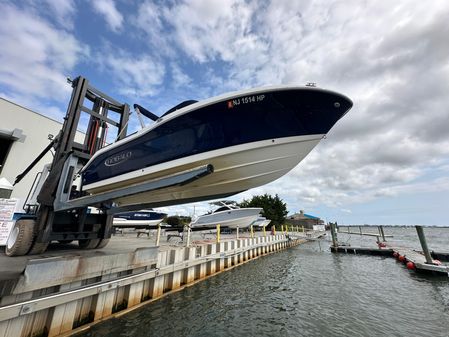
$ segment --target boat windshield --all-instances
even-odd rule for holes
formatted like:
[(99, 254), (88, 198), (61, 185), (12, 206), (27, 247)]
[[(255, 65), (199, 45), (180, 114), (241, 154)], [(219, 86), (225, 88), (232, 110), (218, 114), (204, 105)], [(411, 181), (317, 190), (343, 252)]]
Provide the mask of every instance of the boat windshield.
[(218, 212), (224, 211), (231, 210), (231, 207), (227, 206), (224, 206), (220, 207), (214, 211), (215, 212), (213, 213)]
[(161, 116), (162, 117), (163, 117), (175, 111), (187, 106), (199, 102), (195, 100), (187, 100), (185, 101), (184, 101), (170, 109)]

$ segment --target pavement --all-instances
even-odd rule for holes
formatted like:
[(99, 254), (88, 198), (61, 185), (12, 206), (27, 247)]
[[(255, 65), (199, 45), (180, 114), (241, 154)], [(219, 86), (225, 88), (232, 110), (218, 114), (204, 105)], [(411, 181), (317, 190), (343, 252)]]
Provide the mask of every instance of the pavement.
[[(13, 257), (6, 256), (2, 247), (0, 249), (0, 280), (9, 280), (18, 278), (23, 272), (29, 260), (66, 256), (68, 257), (79, 256), (89, 257), (90, 256), (122, 254), (133, 252), (138, 248), (147, 247), (154, 247), (156, 244), (156, 236), (155, 231), (151, 231), (147, 234), (141, 234), (137, 237), (137, 232), (132, 230), (128, 230), (120, 234), (113, 235), (107, 246), (103, 249), (81, 250), (75, 242), (68, 244), (51, 243), (44, 254)], [(176, 235), (176, 232), (167, 232), (161, 234), (159, 250), (167, 250), (176, 247), (184, 246), (181, 237)], [(201, 232), (191, 232), (191, 245), (199, 245), (208, 243), (212, 243), (216, 241), (216, 234), (212, 231), (205, 231)], [(220, 234), (221, 241), (231, 240), (236, 238), (236, 234)], [(239, 238), (241, 239), (250, 237), (250, 233), (240, 233)], [(262, 236), (263, 232), (255, 232), (255, 236)], [(303, 235), (305, 238), (305, 233), (295, 233), (295, 235)]]

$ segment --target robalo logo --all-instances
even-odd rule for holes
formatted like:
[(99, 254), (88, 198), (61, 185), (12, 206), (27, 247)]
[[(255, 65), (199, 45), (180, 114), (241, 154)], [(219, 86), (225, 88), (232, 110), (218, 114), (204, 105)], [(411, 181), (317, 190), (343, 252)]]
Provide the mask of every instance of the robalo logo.
[(114, 166), (120, 164), (124, 162), (132, 156), (132, 151), (126, 151), (128, 152), (123, 152), (108, 158), (104, 162), (106, 166)]

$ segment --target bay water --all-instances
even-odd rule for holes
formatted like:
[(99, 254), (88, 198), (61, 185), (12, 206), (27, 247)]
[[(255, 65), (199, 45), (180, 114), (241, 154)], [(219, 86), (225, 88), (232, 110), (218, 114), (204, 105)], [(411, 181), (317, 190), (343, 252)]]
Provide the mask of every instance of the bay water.
[[(449, 337), (449, 277), (418, 274), (406, 269), (404, 265), (389, 257), (337, 254), (329, 252), (329, 238), (311, 242), (260, 258), (169, 295), (120, 317), (107, 320), (94, 326), (78, 336), (291, 336), (416, 336)], [(449, 252), (449, 228), (426, 228), (425, 231), (429, 247), (437, 251)], [(391, 240), (419, 249), (419, 242), (414, 228), (396, 228), (385, 228), (385, 233), (395, 235)], [(355, 235), (339, 234), (339, 241), (356, 246), (374, 246), (374, 238)], [(375, 231), (365, 227), (363, 231)]]

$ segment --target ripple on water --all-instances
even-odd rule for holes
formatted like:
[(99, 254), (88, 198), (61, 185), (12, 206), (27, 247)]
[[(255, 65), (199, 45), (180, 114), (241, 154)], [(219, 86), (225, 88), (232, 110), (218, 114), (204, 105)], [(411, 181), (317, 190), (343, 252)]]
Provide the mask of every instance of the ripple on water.
[(321, 250), (325, 244), (314, 242), (261, 258), (170, 295), (119, 318), (106, 321), (93, 327), (85, 336), (258, 336), (444, 336), (449, 337), (449, 283), (447, 279), (438, 279), (419, 276), (400, 265), (393, 259), (369, 256), (337, 255)]

